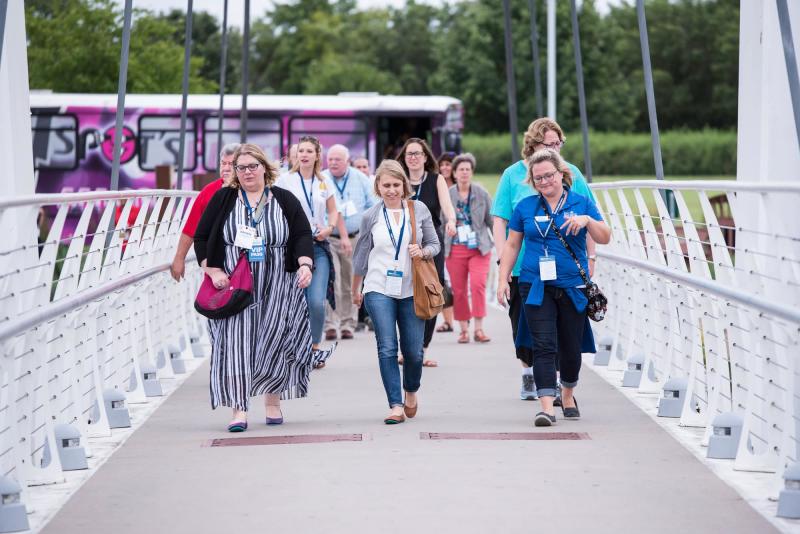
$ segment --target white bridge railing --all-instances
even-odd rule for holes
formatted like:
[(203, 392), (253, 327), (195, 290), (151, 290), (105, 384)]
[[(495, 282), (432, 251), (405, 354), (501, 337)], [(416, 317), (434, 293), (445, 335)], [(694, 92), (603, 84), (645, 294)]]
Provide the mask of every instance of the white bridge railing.
[(735, 470), (773, 472), (780, 478), (787, 464), (798, 460), (800, 404), (798, 374), (800, 311), (800, 221), (796, 214), (800, 199), (800, 184), (752, 184), (729, 181), (628, 181), (592, 185), (600, 208), (612, 230), (612, 243), (598, 249), (599, 260), (595, 279), (610, 299), (610, 310), (605, 322), (594, 325), (601, 341), (594, 363), (624, 372), (622, 385), (635, 388), (642, 394), (659, 394), (659, 415), (679, 418), (682, 426), (704, 428), (709, 457), (731, 459)]
[(0, 476), (14, 479), (22, 486), (63, 481), (62, 469), (78, 468), (89, 452), (85, 437), (110, 435), (114, 426), (125, 426), (127, 403), (141, 403), (160, 393), (160, 380), (183, 370), (182, 360), (202, 355), (201, 340), (205, 339), (205, 326), (191, 307), (199, 270), (190, 253), (187, 263), (187, 281), (176, 285), (167, 272), (179, 235), (195, 192), (142, 190), (137, 191), (42, 195), (0, 200), (0, 225), (6, 232), (0, 239), (0, 320)]

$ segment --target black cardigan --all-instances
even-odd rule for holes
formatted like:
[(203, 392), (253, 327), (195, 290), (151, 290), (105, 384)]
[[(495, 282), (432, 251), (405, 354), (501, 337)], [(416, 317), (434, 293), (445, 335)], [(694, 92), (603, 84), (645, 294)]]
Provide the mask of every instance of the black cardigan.
[[(198, 224), (194, 238), (194, 247), (198, 263), (202, 265), (202, 260), (207, 260), (207, 267), (223, 268), (225, 259), (225, 245), (223, 237), (223, 231), (226, 220), (233, 209), (240, 194), (239, 189), (223, 187), (211, 198)], [(312, 234), (309, 222), (298, 200), (290, 191), (277, 187), (270, 187), (273, 197), (279, 204), (288, 223), (289, 233), (285, 256), (286, 271), (293, 272), (298, 269), (298, 258), (305, 256), (314, 259)]]

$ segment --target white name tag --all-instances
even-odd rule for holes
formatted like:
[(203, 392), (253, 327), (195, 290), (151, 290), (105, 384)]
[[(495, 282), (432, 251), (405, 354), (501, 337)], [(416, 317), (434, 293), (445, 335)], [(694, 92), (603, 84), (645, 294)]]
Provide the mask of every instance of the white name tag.
[(257, 234), (255, 228), (247, 225), (237, 225), (237, 232), (234, 244), (234, 246), (250, 250), (253, 246)]
[(457, 227), (458, 238), (459, 242), (464, 243), (468, 243), (470, 233), (472, 233), (471, 226), (469, 225), (463, 225)]
[(345, 217), (349, 217), (357, 214), (357, 209), (353, 201), (352, 200), (348, 200), (345, 204), (343, 208), (343, 214)]
[(398, 298), (402, 295), (403, 272), (398, 270), (388, 270), (387, 272), (385, 294), (388, 296)]
[(540, 278), (542, 281), (553, 280), (557, 279), (556, 265), (555, 258), (546, 256), (542, 256), (539, 258), (540, 274)]
[(535, 216), (535, 221), (541, 223), (545, 223), (549, 222), (550, 219), (548, 215), (537, 215), (539, 216)]

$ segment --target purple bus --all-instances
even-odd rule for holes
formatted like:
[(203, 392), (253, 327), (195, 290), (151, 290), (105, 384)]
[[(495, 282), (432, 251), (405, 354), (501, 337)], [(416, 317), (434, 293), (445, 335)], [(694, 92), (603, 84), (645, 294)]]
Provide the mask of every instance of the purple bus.
[[(437, 156), (444, 151), (460, 151), (463, 111), (460, 100), (443, 96), (386, 96), (373, 93), (343, 93), (335, 96), (299, 96), (249, 95), (248, 100), (247, 141), (262, 146), (268, 157), (277, 162), (302, 135), (315, 135), (326, 148), (338, 142), (348, 147), (353, 157), (367, 156), (373, 168), (384, 158), (392, 157), (408, 137), (426, 138)], [(57, 193), (108, 189), (110, 181), (117, 96), (109, 94), (60, 94), (31, 92), (33, 151), (38, 193)], [(123, 189), (155, 188), (155, 168), (164, 165), (176, 167), (179, 149), (181, 95), (126, 95), (119, 187)], [(193, 173), (216, 173), (218, 155), (219, 97), (214, 95), (189, 95), (183, 186), (191, 189)], [(239, 95), (228, 95), (224, 99), (223, 144), (240, 140)]]

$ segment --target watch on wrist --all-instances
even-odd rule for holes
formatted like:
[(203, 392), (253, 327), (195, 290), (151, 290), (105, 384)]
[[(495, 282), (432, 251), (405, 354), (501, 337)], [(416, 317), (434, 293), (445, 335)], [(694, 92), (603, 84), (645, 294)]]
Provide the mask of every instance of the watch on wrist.
[(589, 260), (593, 260), (596, 261), (596, 255), (589, 255), (588, 258)]
[(302, 267), (306, 267), (310, 270), (309, 271), (313, 273), (314, 269), (313, 265), (308, 263), (300, 263), (298, 269)]

